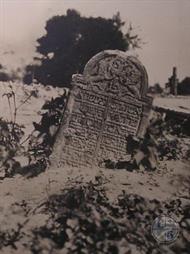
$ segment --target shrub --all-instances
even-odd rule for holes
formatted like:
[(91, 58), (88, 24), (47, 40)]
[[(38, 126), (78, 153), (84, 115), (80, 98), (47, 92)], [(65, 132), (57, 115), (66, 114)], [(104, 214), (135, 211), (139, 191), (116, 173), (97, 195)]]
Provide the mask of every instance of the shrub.
[(19, 125), (15, 123), (6, 121), (1, 118), (0, 119), (0, 168), (1, 172), (5, 175), (3, 177), (13, 176), (16, 171), (20, 167), (20, 163), (16, 160), (16, 156), (20, 153), (23, 152), (23, 147), (20, 143), (22, 137), (23, 137), (24, 133), (23, 129), (24, 127)]
[(30, 138), (29, 143), (28, 151), (30, 163), (34, 163), (42, 166), (43, 170), (48, 165), (49, 159), (55, 139), (56, 134), (61, 123), (61, 121), (63, 117), (63, 113), (65, 106), (67, 98), (67, 94), (65, 90), (65, 92), (62, 96), (56, 97), (54, 100), (52, 97), (51, 101), (46, 102), (42, 107), (43, 110), (46, 110), (46, 112), (42, 113), (42, 117), (40, 123), (33, 122), (34, 127), (34, 131)]
[(20, 108), (33, 96), (35, 96), (35, 92), (33, 90), (18, 106), (16, 103), (16, 96), (13, 90), (12, 85), (9, 85), (10, 91), (11, 92), (5, 93), (1, 96), (6, 96), (7, 98), (10, 111), (11, 121), (4, 120), (3, 118), (0, 118), (0, 166), (1, 178), (10, 177), (11, 177), (18, 172), (19, 172), (21, 166), (19, 161), (18, 160), (17, 156), (25, 154), (25, 150), (22, 142), (21, 141), (24, 136), (24, 126), (20, 125), (16, 123), (17, 113)]

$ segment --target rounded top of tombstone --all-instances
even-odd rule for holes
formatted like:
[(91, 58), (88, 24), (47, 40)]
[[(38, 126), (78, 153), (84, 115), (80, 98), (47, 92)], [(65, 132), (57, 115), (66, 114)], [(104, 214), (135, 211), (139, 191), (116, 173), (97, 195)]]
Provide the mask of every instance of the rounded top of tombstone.
[[(147, 92), (148, 86), (148, 78), (147, 73), (144, 67), (139, 60), (135, 57), (130, 55), (125, 52), (118, 50), (106, 50), (97, 54), (89, 60), (84, 69), (83, 76), (87, 79), (89, 84), (93, 87), (99, 87), (100, 90), (103, 89), (104, 84), (107, 83), (106, 89), (108, 93), (118, 93), (122, 90), (122, 94), (126, 94), (128, 91), (128, 95), (136, 98), (140, 98), (145, 96)], [(107, 88), (109, 83), (109, 89)]]

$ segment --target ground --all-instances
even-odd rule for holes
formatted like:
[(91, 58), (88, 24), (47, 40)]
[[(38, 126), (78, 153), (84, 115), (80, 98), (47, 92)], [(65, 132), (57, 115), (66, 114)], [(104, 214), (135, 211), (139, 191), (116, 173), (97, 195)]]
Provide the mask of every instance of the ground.
[(26, 200), (30, 202), (35, 206), (52, 194), (59, 193), (64, 188), (68, 188), (68, 187), (87, 183), (91, 181), (94, 182), (97, 177), (102, 177), (103, 179), (102, 183), (110, 200), (114, 202), (118, 196), (120, 194), (124, 191), (142, 196), (149, 199), (156, 199), (162, 201), (166, 201), (175, 198), (180, 198), (185, 202), (187, 202), (189, 198), (190, 188), (190, 168), (187, 163), (170, 161), (160, 165), (160, 169), (155, 172), (151, 172), (137, 171), (129, 172), (125, 170), (120, 170), (93, 168), (69, 168), (69, 167), (53, 169), (51, 167), (44, 173), (35, 178), (26, 179), (19, 175), (18, 175), (13, 178), (2, 180), (0, 186), (0, 200), (2, 201), (1, 208), (6, 204), (6, 206), (15, 202), (21, 202), (22, 200)]
[[(51, 196), (61, 194), (63, 190), (92, 183), (103, 189), (107, 198), (111, 204), (116, 204), (119, 196), (124, 193), (136, 195), (142, 197), (146, 200), (157, 200), (161, 203), (167, 204), (172, 200), (180, 199), (182, 206), (190, 205), (190, 166), (188, 160), (165, 160), (159, 162), (159, 168), (155, 171), (136, 170), (131, 172), (124, 169), (118, 170), (91, 167), (93, 168), (71, 168), (67, 167), (59, 168), (53, 168), (50, 166), (47, 170), (36, 177), (27, 179), (26, 177), (19, 175), (1, 180), (0, 185), (0, 241), (1, 253), (70, 253), (58, 250), (59, 248), (51, 252), (49, 247), (49, 243), (44, 244), (44, 250), (35, 250), (29, 245), (29, 241), (33, 242), (35, 237), (30, 234), (35, 229), (45, 225), (51, 216), (40, 209), (49, 200)], [(27, 134), (32, 131), (32, 121), (37, 121), (41, 118), (39, 114), (41, 107), (46, 99), (50, 99), (53, 94), (54, 97), (62, 92), (60, 90), (46, 89), (42, 87), (38, 87), (38, 96), (31, 99), (20, 111), (18, 115), (18, 122), (25, 125)], [(11, 233), (21, 224), (21, 238), (15, 240), (14, 244), (4, 243), (6, 237), (10, 236)], [(0, 96), (1, 108), (0, 112), (2, 117), (6, 117), (10, 116), (8, 104), (4, 98), (2, 102), (1, 95)], [(17, 88), (17, 94), (19, 94), (18, 103), (27, 95), (20, 93), (24, 90), (20, 84)], [(131, 247), (129, 252), (120, 250), (120, 253), (145, 253)], [(0, 94), (5, 93), (6, 85), (0, 85)], [(168, 248), (161, 253), (178, 253)], [(178, 217), (175, 213), (175, 220), (180, 221), (182, 214)], [(30, 86), (27, 91), (36, 88)], [(168, 210), (163, 210), (163, 214), (168, 213)], [(152, 222), (151, 219), (147, 222), (151, 226)], [(122, 221), (122, 217), (118, 224), (119, 226)], [(180, 247), (180, 235), (178, 241)], [(91, 252), (80, 252), (83, 253), (93, 253)], [(2, 237), (4, 231), (5, 238)], [(151, 238), (151, 231), (149, 233)], [(96, 253), (102, 253), (97, 251)], [(118, 253), (113, 251), (112, 253)]]

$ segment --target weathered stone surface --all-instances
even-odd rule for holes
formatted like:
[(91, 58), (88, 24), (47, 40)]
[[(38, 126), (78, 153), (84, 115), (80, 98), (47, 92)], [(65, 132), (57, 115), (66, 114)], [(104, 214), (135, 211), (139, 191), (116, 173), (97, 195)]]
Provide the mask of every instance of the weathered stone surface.
[(101, 52), (92, 58), (87, 64), (82, 75), (73, 75), (72, 86), (65, 112), (64, 111), (63, 121), (56, 140), (52, 157), (52, 161), (56, 162), (62, 165), (67, 164), (74, 166), (98, 164), (106, 159), (120, 159), (126, 155), (126, 139), (127, 135), (143, 136), (146, 127), (148, 115), (152, 100), (146, 94), (148, 83), (147, 74), (145, 69), (137, 59), (123, 52), (116, 50), (109, 50)]

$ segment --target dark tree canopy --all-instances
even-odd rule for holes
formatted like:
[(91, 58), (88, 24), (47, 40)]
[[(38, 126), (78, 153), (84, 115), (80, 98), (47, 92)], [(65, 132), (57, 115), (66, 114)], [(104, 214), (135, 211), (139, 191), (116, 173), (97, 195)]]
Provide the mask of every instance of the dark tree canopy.
[(163, 88), (161, 87), (159, 83), (155, 83), (154, 85), (149, 87), (148, 90), (149, 93), (154, 94), (161, 94), (163, 92)]
[(3, 65), (0, 64), (0, 81), (6, 82), (11, 80), (11, 77), (7, 72)]
[(4, 72), (2, 72), (0, 70), (0, 81), (6, 82), (11, 80), (8, 74)]
[(45, 28), (47, 34), (37, 40), (38, 44), (37, 51), (42, 56), (40, 60), (41, 64), (38, 66), (27, 66), (24, 82), (28, 83), (32, 82), (31, 78), (35, 78), (38, 82), (49, 85), (58, 86), (68, 86), (71, 80), (72, 74), (82, 72), (85, 65), (90, 58), (100, 51), (107, 49), (114, 49), (127, 50), (130, 46), (137, 47), (140, 40), (137, 35), (135, 36), (131, 36), (132, 28), (130, 27), (127, 34), (123, 34), (122, 30), (121, 30), (125, 23), (121, 21), (119, 14), (117, 14), (111, 19), (87, 17), (82, 17), (76, 10), (68, 10), (66, 15), (60, 16), (55, 16), (47, 21)]
[(181, 95), (190, 95), (190, 77), (187, 77), (183, 79), (178, 85), (178, 94)]

